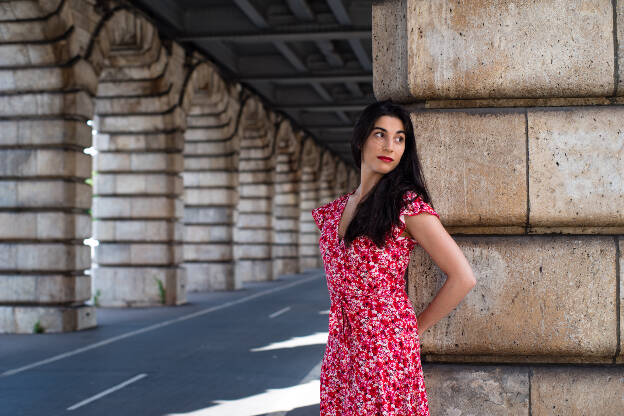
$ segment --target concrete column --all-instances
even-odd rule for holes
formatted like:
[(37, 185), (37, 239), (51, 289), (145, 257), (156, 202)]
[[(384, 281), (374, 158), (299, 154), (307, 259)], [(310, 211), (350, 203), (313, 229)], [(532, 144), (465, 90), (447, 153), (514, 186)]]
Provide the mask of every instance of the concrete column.
[(187, 128), (185, 135), (184, 166), (184, 182), (185, 192), (184, 221), (185, 227), (184, 266), (187, 272), (187, 291), (235, 290), (233, 244), (234, 212), (238, 196), (238, 153), (239, 139), (237, 134), (241, 108), (240, 101), (240, 85), (226, 85), (212, 66), (205, 63), (197, 66), (192, 73), (190, 96), (186, 97), (184, 107), (188, 107)]
[(352, 190), (348, 186), (348, 168), (342, 160), (337, 160), (334, 188), (334, 194), (337, 197)]
[(100, 242), (95, 251), (95, 262), (93, 266), (94, 290), (101, 306), (133, 306), (176, 305), (186, 302), (186, 288), (182, 249), (183, 183), (182, 177), (185, 116), (178, 103), (183, 75), (184, 52), (176, 43), (167, 48), (160, 42), (156, 29), (149, 23), (122, 9), (106, 21), (95, 42), (89, 58), (93, 65), (100, 73), (100, 85), (97, 95), (95, 113), (96, 146), (94, 192), (94, 238)]
[(348, 192), (355, 189), (359, 186), (360, 182), (360, 177), (359, 166), (358, 168), (357, 166), (358, 170), (352, 169), (348, 169), (348, 174), (347, 172), (348, 177), (347, 182), (347, 188)]
[(234, 238), (235, 250), (235, 288), (240, 288), (243, 281), (264, 281), (273, 279), (272, 243), (272, 207), (275, 165), (275, 114), (266, 110), (258, 98), (251, 97), (243, 105), (240, 128), (240, 152), (238, 172), (239, 178), (238, 187), (239, 193), (236, 213)]
[(319, 180), (319, 201), (318, 206), (331, 201), (338, 197), (335, 189), (336, 185), (336, 179), (337, 157), (333, 155), (330, 151), (327, 150), (322, 153)]
[[(460, 409), (464, 413), (493, 414), (576, 414), (618, 414), (624, 406), (621, 380), (624, 375), (622, 364), (622, 235), (624, 228), (624, 166), (621, 153), (624, 146), (620, 56), (621, 52), (624, 5), (606, 0), (551, 0), (535, 3), (507, 1), (474, 2), (399, 0), (373, 4), (374, 89), (377, 98), (416, 104), (412, 112), (417, 146), (434, 204), (445, 226), (454, 237), (474, 269), (478, 283), (464, 301), (448, 316), (421, 335), (421, 348), (432, 413), (443, 414)], [(447, 278), (418, 246), (411, 255), (409, 291), (416, 313), (420, 313)]]
[(282, 274), (294, 274), (299, 272), (299, 231), (300, 201), (299, 180), (301, 175), (300, 154), (302, 147), (302, 133), (294, 134), (290, 121), (284, 120), (279, 125), (276, 141), (276, 158), (273, 206), (272, 211), (273, 233), (272, 242), (273, 276), (277, 277)]
[(304, 271), (309, 268), (316, 268), (322, 265), (319, 248), (319, 239), (320, 233), (316, 225), (310, 212), (315, 208), (319, 206), (319, 175), (321, 148), (317, 146), (313, 139), (310, 137), (304, 140), (301, 158), (301, 175), (299, 191), (299, 204), (300, 208), (299, 225), (299, 252), (300, 270)]
[(96, 326), (95, 308), (84, 304), (91, 297), (91, 282), (87, 271), (90, 265), (90, 248), (82, 242), (91, 235), (91, 187), (86, 181), (91, 175), (91, 157), (82, 151), (91, 145), (91, 133), (87, 122), (93, 111), (91, 96), (95, 93), (98, 78), (82, 58), (71, 59), (71, 53), (79, 47), (74, 35), (67, 31), (68, 7), (59, 8), (60, 2), (28, 2), (8, 1), (0, 5), (0, 18), (3, 22), (0, 37), (0, 195), (0, 333), (45, 333), (82, 330)]

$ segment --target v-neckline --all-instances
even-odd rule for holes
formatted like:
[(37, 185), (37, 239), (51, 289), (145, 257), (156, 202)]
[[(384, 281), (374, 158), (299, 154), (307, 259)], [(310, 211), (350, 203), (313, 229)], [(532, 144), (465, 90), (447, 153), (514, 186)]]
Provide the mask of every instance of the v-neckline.
[[(340, 237), (339, 233), (339, 229), (342, 218), (350, 197), (355, 191), (356, 190), (354, 190), (349, 193), (344, 195), (343, 197), (342, 206), (340, 209), (338, 216), (338, 220), (336, 225), (335, 230), (336, 237), (339, 242), (340, 243), (344, 243), (344, 236)], [(348, 228), (348, 224), (345, 230), (345, 235), (346, 233), (346, 229)]]

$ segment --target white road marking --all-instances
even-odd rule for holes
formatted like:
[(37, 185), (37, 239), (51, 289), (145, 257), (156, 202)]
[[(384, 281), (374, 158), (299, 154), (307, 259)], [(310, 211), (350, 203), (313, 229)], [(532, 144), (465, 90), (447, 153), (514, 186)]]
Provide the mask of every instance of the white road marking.
[[(322, 361), (319, 361), (316, 366), (311, 369), (305, 377), (301, 380), (299, 384), (302, 385), (309, 384), (307, 383), (318, 381), (320, 382), (320, 376), (322, 364)], [(267, 413), (265, 416), (284, 416), (290, 411), (278, 411), (276, 412)], [(314, 403), (320, 403), (320, 390), (319, 388), (319, 393), (318, 402)], [(317, 394), (315, 389), (314, 395)], [(320, 384), (319, 387), (320, 388)]]
[(176, 318), (165, 321), (132, 331), (92, 344), (30, 364), (14, 369), (7, 370), (0, 375), (0, 377), (13, 375), (27, 370), (66, 358), (128, 338), (134, 336), (173, 324), (197, 317), (218, 310), (231, 306), (236, 305), (249, 300), (305, 283), (312, 280), (317, 279), (322, 275), (316, 274), (309, 277), (277, 287), (253, 294), (242, 298), (204, 309)]
[(91, 402), (122, 388), (147, 376), (147, 374), (143, 373), (121, 383), (93, 396), (71, 406), (66, 409), (68, 410), (74, 410)]
[(269, 315), (269, 318), (273, 318), (280, 315), (281, 314), (291, 309), (290, 305)]

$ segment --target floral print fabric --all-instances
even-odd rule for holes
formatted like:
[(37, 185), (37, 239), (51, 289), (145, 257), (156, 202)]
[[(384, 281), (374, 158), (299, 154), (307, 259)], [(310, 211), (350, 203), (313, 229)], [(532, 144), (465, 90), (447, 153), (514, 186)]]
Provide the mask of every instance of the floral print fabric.
[(312, 216), (321, 233), (319, 241), (331, 304), (329, 316), (329, 334), (322, 363), (320, 379), (320, 416), (429, 416), (428, 404), (420, 358), (420, 346), (416, 316), (404, 288), (404, 274), (409, 261), (410, 252), (418, 243), (409, 236), (399, 236), (405, 229), (404, 216), (425, 212), (440, 217), (419, 195), (410, 190), (403, 195), (404, 206), (400, 213), (400, 224), (392, 229), (383, 248), (379, 248), (366, 236), (358, 236), (348, 249), (338, 234), (338, 224), (351, 192), (312, 210)]

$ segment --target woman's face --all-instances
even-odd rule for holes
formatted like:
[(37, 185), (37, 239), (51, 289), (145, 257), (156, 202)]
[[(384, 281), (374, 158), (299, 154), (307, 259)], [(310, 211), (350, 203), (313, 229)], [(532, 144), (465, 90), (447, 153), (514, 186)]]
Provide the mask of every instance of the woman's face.
[(362, 153), (362, 167), (377, 173), (383, 175), (391, 171), (398, 166), (405, 149), (405, 145), (406, 135), (402, 121), (398, 118), (392, 116), (384, 115), (376, 119), (371, 132), (365, 141)]

